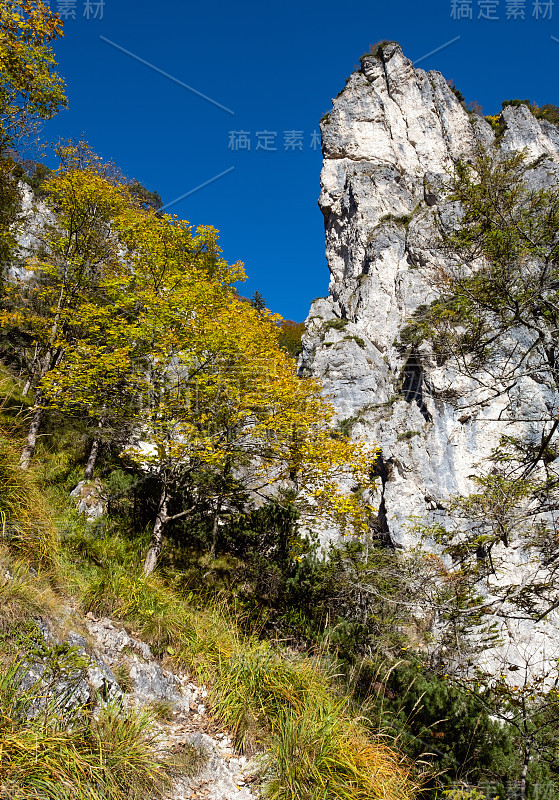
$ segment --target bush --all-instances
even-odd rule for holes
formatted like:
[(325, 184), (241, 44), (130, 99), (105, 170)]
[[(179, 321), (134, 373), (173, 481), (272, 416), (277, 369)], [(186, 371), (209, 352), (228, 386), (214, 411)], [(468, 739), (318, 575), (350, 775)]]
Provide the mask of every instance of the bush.
[(326, 321), (324, 324), (325, 331), (332, 330), (342, 331), (346, 328), (349, 323), (349, 320), (340, 318), (335, 319)]

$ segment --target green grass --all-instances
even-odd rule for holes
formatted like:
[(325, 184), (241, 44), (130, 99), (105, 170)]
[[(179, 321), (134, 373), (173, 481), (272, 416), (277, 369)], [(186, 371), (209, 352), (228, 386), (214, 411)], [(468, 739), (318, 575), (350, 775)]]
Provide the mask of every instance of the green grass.
[(338, 800), (369, 800), (373, 798), (409, 798), (409, 785), (406, 779), (406, 772), (397, 761), (394, 752), (378, 740), (366, 736), (353, 721), (343, 702), (330, 698), (303, 713), (285, 710), (279, 716), (264, 770), (267, 780), (263, 795), (270, 800), (322, 800), (329, 797)]
[(237, 622), (226, 608), (215, 603), (200, 609), (190, 607), (157, 576), (143, 577), (138, 564), (136, 573), (117, 565), (106, 565), (84, 590), (83, 601), (86, 609), (118, 618), (168, 660), (188, 670), (209, 687), (212, 712), (230, 731), (238, 748), (248, 754), (262, 749), (267, 753), (263, 775), (265, 794), (277, 800), (305, 800), (332, 797), (350, 800), (380, 797), (391, 799), (412, 797), (414, 790), (408, 768), (378, 735), (371, 734), (364, 723), (353, 715), (349, 699), (342, 693), (326, 660), (322, 657), (288, 653), (255, 635), (241, 633)]
[(48, 704), (38, 713), (31, 712), (37, 701), (45, 704), (42, 686), (36, 685), (24, 693), (19, 684), (20, 662), (14, 661), (0, 679), (0, 784), (6, 797), (21, 800), (138, 800), (147, 796), (159, 797), (170, 781), (170, 769), (159, 756), (151, 718), (148, 714), (128, 711), (117, 705), (105, 705), (93, 717), (86, 708), (79, 708), (63, 717), (54, 704)]

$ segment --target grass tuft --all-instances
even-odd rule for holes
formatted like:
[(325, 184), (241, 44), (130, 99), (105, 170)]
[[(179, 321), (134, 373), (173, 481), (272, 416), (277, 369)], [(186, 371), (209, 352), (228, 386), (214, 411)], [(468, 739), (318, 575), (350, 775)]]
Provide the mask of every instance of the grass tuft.
[(169, 783), (169, 770), (158, 756), (157, 741), (152, 731), (153, 721), (150, 715), (125, 710), (117, 705), (105, 705), (94, 717), (84, 707), (62, 716), (53, 704), (46, 707), (44, 713), (30, 714), (30, 710), (43, 700), (40, 685), (23, 692), (20, 683), (21, 663), (14, 660), (0, 680), (0, 783), (7, 798), (18, 800), (25, 798), (43, 800), (140, 800), (148, 795), (158, 798)]

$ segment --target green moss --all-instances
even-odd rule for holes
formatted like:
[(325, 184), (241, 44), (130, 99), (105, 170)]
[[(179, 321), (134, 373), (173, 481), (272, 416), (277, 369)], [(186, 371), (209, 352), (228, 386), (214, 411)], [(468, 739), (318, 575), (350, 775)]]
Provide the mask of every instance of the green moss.
[(383, 215), (380, 219), (380, 223), (390, 221), (399, 224), (403, 225), (407, 228), (412, 218), (412, 214), (399, 215), (395, 215), (390, 213)]

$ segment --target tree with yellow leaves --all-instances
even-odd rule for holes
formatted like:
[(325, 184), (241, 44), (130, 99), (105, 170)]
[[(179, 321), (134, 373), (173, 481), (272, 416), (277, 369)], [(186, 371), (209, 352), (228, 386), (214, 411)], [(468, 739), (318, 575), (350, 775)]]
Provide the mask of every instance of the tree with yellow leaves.
[[(90, 335), (96, 324), (95, 315), (114, 314), (110, 309), (117, 293), (112, 281), (121, 289), (129, 276), (123, 263), (121, 242), (114, 229), (115, 219), (131, 214), (131, 202), (125, 187), (117, 183), (113, 184), (100, 174), (96, 157), (92, 154), (86, 169), (65, 168), (45, 183), (46, 201), (56, 215), (45, 227), (42, 246), (27, 265), (34, 277), (7, 284), (5, 291), (5, 311), (0, 314), (0, 324), (18, 340), (18, 357), (28, 376), (28, 385), (35, 393), (27, 439), (21, 458), (21, 468), (27, 468), (33, 455), (44, 415), (46, 378), (85, 334)], [(70, 159), (73, 148), (69, 148)]]
[(66, 104), (63, 79), (55, 72), (56, 64), (50, 43), (62, 34), (62, 23), (43, 0), (5, 0), (0, 5), (0, 151), (11, 144), (29, 129), (37, 119), (49, 119), (58, 109)]
[[(333, 413), (316, 382), (298, 378), (293, 360), (278, 346), (278, 316), (240, 301), (232, 285), (245, 276), (240, 264), (230, 266), (221, 258), (213, 229), (199, 229), (194, 237), (185, 223), (166, 217), (145, 216), (141, 225), (130, 233), (135, 244), (133, 271), (136, 278), (134, 290), (143, 310), (138, 321), (144, 342), (150, 342), (148, 360), (136, 383), (142, 398), (135, 441), (126, 450), (128, 456), (139, 468), (157, 475), (161, 488), (156, 519), (144, 569), (148, 574), (154, 570), (162, 546), (165, 527), (170, 521), (190, 515), (202, 500), (212, 508), (214, 537), (222, 515), (239, 495), (254, 504), (265, 502), (282, 490), (290, 490), (304, 519), (330, 517), (344, 530), (362, 531), (366, 525), (367, 509), (358, 493), (340, 491), (339, 482), (344, 477), (365, 488), (374, 454), (357, 445), (332, 436), (331, 424)], [(190, 497), (189, 508), (177, 507), (178, 497)]]
[(35, 391), (34, 410), (21, 464), (26, 468), (32, 455), (46, 404), (116, 430), (129, 440), (124, 452), (138, 468), (157, 477), (160, 487), (157, 515), (145, 566), (146, 574), (155, 569), (167, 524), (205, 505), (213, 515), (214, 538), (223, 515), (238, 504), (255, 506), (287, 492), (295, 502), (303, 520), (331, 518), (341, 529), (359, 532), (366, 527), (368, 509), (359, 492), (339, 489), (340, 481), (347, 478), (354, 488), (366, 487), (375, 453), (332, 435), (332, 410), (315, 381), (299, 379), (292, 359), (279, 345), (278, 316), (241, 301), (233, 285), (245, 277), (241, 263), (230, 265), (222, 258), (214, 228), (201, 226), (194, 232), (188, 223), (138, 207), (122, 184), (106, 179), (93, 156), (85, 168), (75, 169), (71, 157), (45, 187), (57, 217), (32, 265), (36, 278), (13, 289), (13, 307), (1, 316), (4, 325), (16, 326), (27, 337), (27, 360)]

